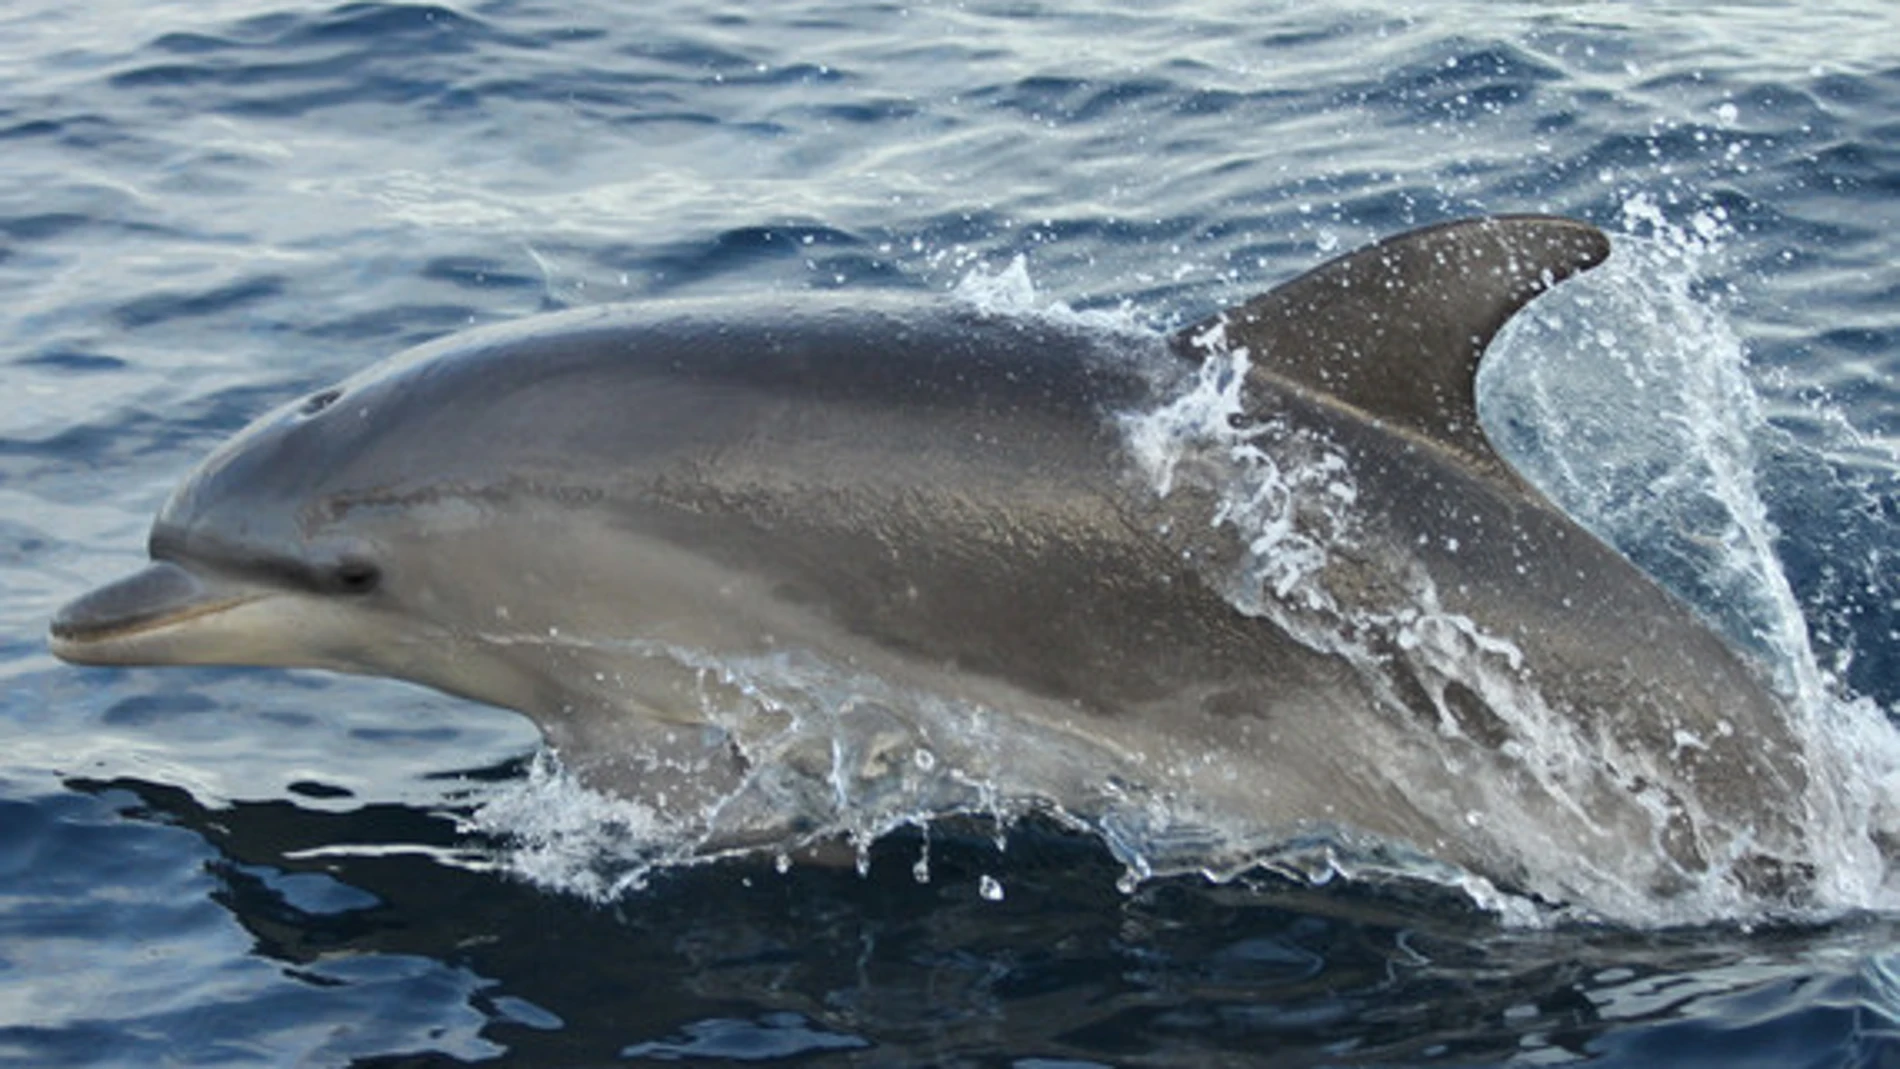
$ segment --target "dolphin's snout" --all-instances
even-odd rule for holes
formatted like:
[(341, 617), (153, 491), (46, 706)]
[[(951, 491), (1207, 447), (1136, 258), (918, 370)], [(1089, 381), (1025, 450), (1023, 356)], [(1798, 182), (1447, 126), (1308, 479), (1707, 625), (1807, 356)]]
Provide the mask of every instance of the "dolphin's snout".
[(51, 646), (57, 657), (77, 663), (121, 663), (119, 658), (108, 655), (111, 640), (227, 606), (230, 598), (217, 596), (203, 581), (179, 565), (161, 561), (73, 600), (56, 613), (50, 624)]

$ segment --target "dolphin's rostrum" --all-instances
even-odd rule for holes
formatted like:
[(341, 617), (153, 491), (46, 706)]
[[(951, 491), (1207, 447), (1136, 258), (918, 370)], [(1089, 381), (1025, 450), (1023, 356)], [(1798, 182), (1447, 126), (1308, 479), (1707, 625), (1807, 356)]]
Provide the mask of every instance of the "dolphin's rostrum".
[[(395, 677), (525, 712), (584, 781), (667, 808), (713, 848), (792, 834), (782, 804), (800, 777), (886, 779), (932, 763), (1080, 816), (1169, 810), (1260, 842), (1311, 834), (1392, 843), (1553, 898), (1639, 896), (1715, 882), (1793, 890), (1811, 857), (1803, 836), (1809, 772), (1780, 702), (1696, 617), (1521, 481), (1492, 450), (1476, 420), (1473, 379), (1486, 343), (1525, 302), (1609, 254), (1601, 232), (1561, 218), (1503, 217), (1431, 226), (1345, 256), (1164, 342), (1049, 315), (1004, 315), (941, 299), (818, 295), (581, 309), (457, 335), (417, 348), (264, 417), (217, 450), (178, 488), (153, 525), (148, 569), (71, 602), (52, 623), (54, 652), (75, 663), (299, 665)], [(1234, 398), (1226, 419), (1159, 439), (1152, 421), (1217, 386)], [(837, 699), (822, 715), (802, 715), (772, 681)]]

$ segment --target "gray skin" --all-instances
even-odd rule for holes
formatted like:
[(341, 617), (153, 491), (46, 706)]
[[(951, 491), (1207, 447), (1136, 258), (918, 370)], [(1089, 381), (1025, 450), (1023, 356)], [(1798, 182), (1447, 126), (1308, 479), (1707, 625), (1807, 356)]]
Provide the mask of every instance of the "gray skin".
[[(1521, 481), (1485, 442), (1472, 389), (1483, 347), (1523, 303), (1609, 253), (1603, 234), (1565, 219), (1506, 217), (1428, 227), (1343, 257), (1171, 339), (1141, 338), (922, 298), (817, 295), (577, 310), (453, 336), (407, 352), (262, 418), (209, 456), (156, 518), (147, 569), (72, 601), (52, 622), (53, 651), (73, 663), (295, 665), (395, 677), (526, 713), (583, 780), (687, 814), (708, 848), (767, 841), (787, 830), (768, 764), (817, 760), (781, 740), (784, 713), (709, 665), (793, 660), (884, 687), (874, 715), (884, 736), (929, 745), (963, 773), (1083, 814), (1159, 799), (1252, 842), (1319, 832), (1391, 842), (1552, 897), (1655, 894), (1718, 879), (1794, 893), (1805, 864), (1808, 772), (1779, 700), (1700, 620)], [(1183, 462), (1165, 496), (1131, 458), (1128, 419), (1179, 395), (1204, 357), (1246, 349), (1245, 416), (1273, 429), (1258, 439), (1282, 466), (1335, 455), (1352, 490), (1348, 529), (1294, 592), (1249, 581), (1249, 533), (1215, 519), (1233, 465), (1214, 450)], [(940, 698), (991, 726), (978, 744), (891, 694)], [(1297, 513), (1325, 521), (1323, 493)]]

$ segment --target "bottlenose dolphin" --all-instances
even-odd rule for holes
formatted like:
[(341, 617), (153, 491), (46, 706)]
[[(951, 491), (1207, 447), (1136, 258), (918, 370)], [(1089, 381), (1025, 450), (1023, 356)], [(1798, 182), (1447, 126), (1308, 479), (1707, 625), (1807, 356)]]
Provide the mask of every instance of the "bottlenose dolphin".
[(1795, 887), (1805, 866), (1809, 770), (1780, 700), (1700, 619), (1522, 481), (1491, 448), (1476, 417), (1474, 375), (1489, 340), (1524, 303), (1610, 253), (1604, 234), (1574, 220), (1522, 216), (1461, 221), (1417, 230), (1347, 255), (1168, 339), (925, 297), (816, 295), (585, 308), (468, 332), (425, 344), (266, 415), (216, 450), (167, 501), (149, 534), (150, 567), (70, 602), (51, 623), (53, 651), (73, 663), (295, 665), (395, 677), (526, 713), (581, 779), (679, 814), (713, 848), (786, 834), (804, 782), (843, 798), (883, 780), (958, 806), (957, 784), (1016, 792), (1121, 826), (1184, 812), (1233, 834), (1392, 843), (1544, 895), (1602, 903), (1695, 886)]

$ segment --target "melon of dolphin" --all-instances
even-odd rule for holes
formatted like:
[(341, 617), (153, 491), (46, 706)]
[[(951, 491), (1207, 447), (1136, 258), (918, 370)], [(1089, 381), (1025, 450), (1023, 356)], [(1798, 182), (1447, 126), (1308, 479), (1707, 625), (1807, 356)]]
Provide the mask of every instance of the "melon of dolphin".
[[(1780, 701), (1696, 616), (1524, 483), (1492, 449), (1477, 421), (1473, 378), (1486, 344), (1518, 308), (1610, 251), (1594, 227), (1552, 217), (1499, 217), (1431, 226), (1349, 254), (1167, 340), (923, 297), (807, 294), (580, 309), (459, 334), (416, 348), (264, 416), (207, 457), (165, 504), (150, 533), (150, 567), (74, 600), (51, 623), (53, 651), (73, 663), (295, 665), (395, 677), (526, 713), (573, 771), (590, 784), (666, 807), (716, 846), (769, 839), (800, 770), (835, 780), (846, 740), (859, 776), (896, 775), (914, 750), (961, 775), (1085, 814), (1171, 807), (1273, 837), (1319, 833), (1393, 843), (1553, 897), (1645, 894), (1712, 882), (1791, 885), (1807, 863), (1807, 768)], [(1232, 440), (1188, 434), (1153, 457), (1153, 419), (1233, 368)], [(769, 665), (856, 695), (824, 717), (802, 716), (762, 681)], [(1249, 488), (1274, 500), (1270, 525), (1235, 502)]]

